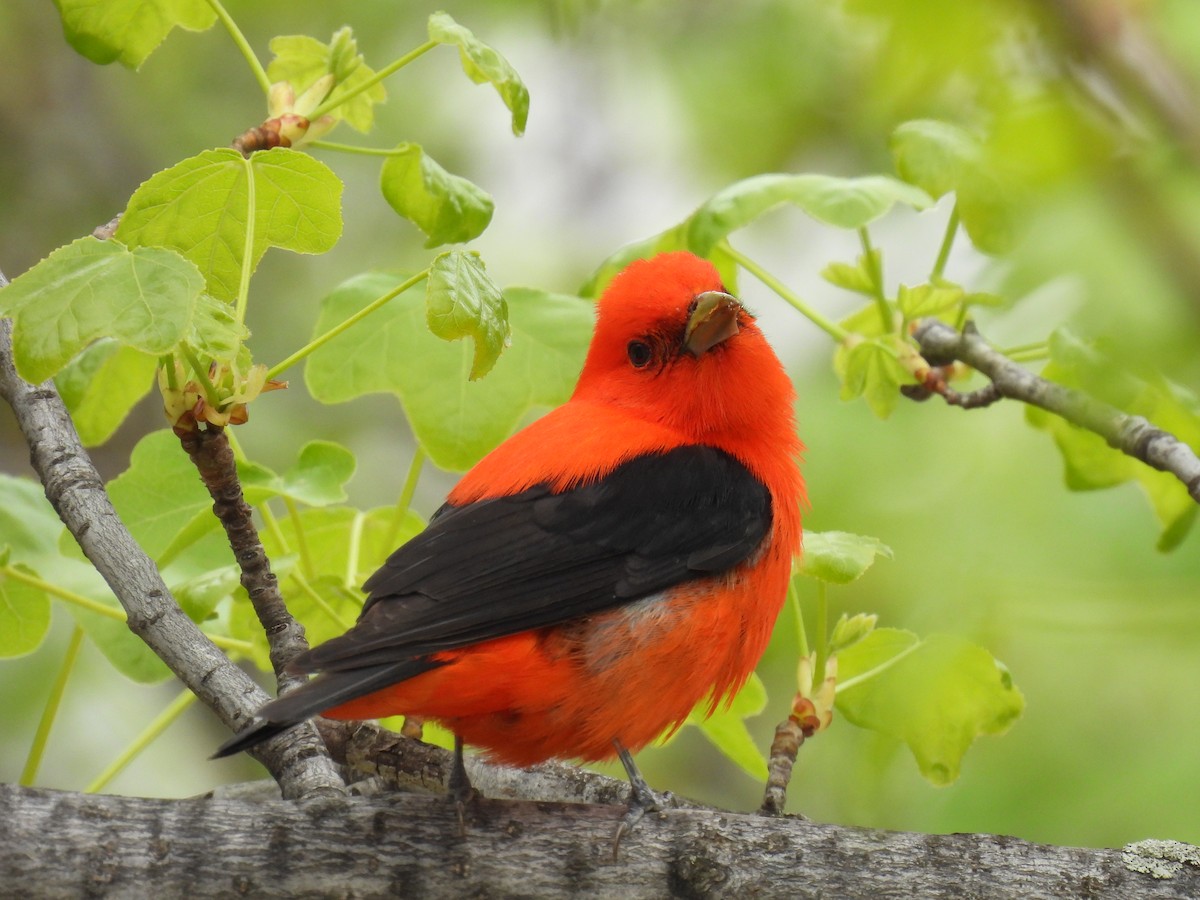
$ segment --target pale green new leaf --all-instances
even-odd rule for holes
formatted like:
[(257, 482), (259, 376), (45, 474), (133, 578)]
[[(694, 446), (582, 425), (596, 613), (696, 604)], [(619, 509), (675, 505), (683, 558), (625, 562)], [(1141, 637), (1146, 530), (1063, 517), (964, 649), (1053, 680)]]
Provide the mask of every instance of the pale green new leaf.
[(0, 315), (13, 317), (14, 360), (18, 373), (26, 380), (36, 384), (56, 374), (79, 352), (98, 338), (109, 337), (145, 353), (157, 355), (170, 351), (186, 334), (204, 281), (194, 265), (170, 250), (155, 248), (129, 249), (117, 242), (85, 237), (59, 249), (0, 291)]
[(897, 297), (897, 306), (906, 318), (912, 320), (929, 316), (938, 316), (958, 307), (963, 302), (964, 292), (959, 286), (936, 286), (927, 282), (911, 288), (906, 285), (900, 285)]
[(216, 14), (206, 0), (54, 0), (62, 20), (66, 40), (81, 55), (95, 63), (107, 64), (115, 61), (136, 70), (176, 26), (194, 32), (206, 30), (216, 22)]
[(477, 252), (449, 251), (437, 256), (433, 261), (426, 284), (427, 326), (433, 334), (447, 341), (470, 337), (475, 347), (469, 379), (475, 381), (491, 370), (509, 342), (511, 331), (504, 295), (487, 274), (481, 258)]
[[(306, 35), (277, 36), (271, 40), (269, 47), (274, 56), (267, 69), (268, 78), (273, 82), (289, 82), (298, 97), (328, 72), (335, 76), (335, 85), (326, 100), (336, 101), (340, 97), (374, 76), (374, 71), (364, 63), (350, 28), (344, 27), (335, 32), (328, 44)], [(362, 134), (370, 131), (374, 123), (374, 105), (386, 100), (386, 91), (380, 82), (331, 109), (330, 115), (341, 119)]]
[(803, 549), (800, 563), (796, 568), (797, 573), (831, 584), (843, 585), (853, 582), (863, 575), (879, 557), (891, 559), (894, 552), (877, 538), (838, 531), (820, 532), (806, 531), (803, 538)]
[(793, 204), (818, 221), (846, 229), (861, 228), (885, 214), (898, 202), (920, 210), (930, 207), (932, 200), (921, 189), (885, 175), (875, 175), (847, 178), (817, 174), (764, 174), (737, 182), (720, 191), (703, 204), (691, 217), (688, 232), (688, 245), (693, 252), (705, 257), (719, 241), (768, 212), (784, 204)]
[(878, 248), (872, 248), (869, 255), (865, 254), (860, 256), (855, 264), (833, 262), (827, 265), (820, 273), (825, 280), (844, 289), (869, 296), (873, 296), (876, 289), (872, 272), (879, 268), (882, 255)]
[(845, 353), (841, 398), (846, 401), (862, 395), (874, 413), (880, 418), (887, 418), (895, 408), (901, 396), (899, 389), (902, 384), (913, 383), (914, 379), (904, 368), (890, 348), (875, 340), (867, 340), (853, 346)]
[(523, 134), (527, 121), (529, 105), (528, 91), (513, 67), (499, 52), (481, 41), (468, 29), (456, 22), (448, 13), (438, 11), (428, 18), (428, 34), (431, 41), (458, 46), (463, 70), (476, 84), (491, 83), (511, 113), (512, 130), (515, 135)]
[(101, 339), (87, 348), (55, 376), (55, 383), (85, 447), (93, 447), (104, 443), (119, 427), (135, 404), (150, 391), (154, 383), (154, 374), (157, 367), (157, 357), (120, 344), (113, 339)]
[(949, 784), (958, 777), (963, 756), (979, 735), (1004, 733), (1024, 709), (1024, 700), (1005, 667), (982, 648), (957, 636), (933, 635), (923, 641), (910, 632), (881, 627), (838, 654), (838, 681), (836, 708), (850, 723), (899, 739), (909, 746), (923, 775), (937, 785)]
[[(430, 334), (425, 321), (425, 304), (418, 289), (409, 290), (311, 355), (305, 367), (305, 383), (316, 400), (338, 404), (368, 393), (385, 392), (397, 395), (418, 440), (435, 464), (448, 470), (464, 471), (510, 434), (532, 409), (559, 405), (568, 399), (582, 365), (593, 321), (593, 306), (581, 299), (516, 287), (505, 291), (513, 342), (487, 378), (473, 383), (468, 379), (474, 354), (463, 342), (447, 343)], [(404, 281), (403, 276), (370, 272), (345, 283), (324, 299), (314, 333), (320, 335)]]
[(150, 178), (134, 192), (118, 227), (117, 238), (133, 246), (170, 247), (198, 265), (213, 296), (229, 302), (237, 297), (246, 246), (246, 233), (251, 217), (250, 198), (252, 181), (254, 235), (248, 264), (254, 268), (270, 245), (311, 255), (329, 251), (341, 235), (342, 223), (340, 205), (342, 183), (327, 166), (304, 153), (280, 147), (244, 158), (232, 149), (213, 149), (184, 160)]
[(466, 179), (449, 173), (428, 156), (418, 144), (404, 142), (388, 157), (381, 168), (381, 190), (388, 203), (397, 213), (413, 222), (427, 235), (426, 248), (432, 248), (445, 244), (467, 242), (479, 236), (491, 222), (494, 206), (491, 196)]
[[(41, 644), (49, 629), (51, 618), (51, 600), (44, 591), (6, 575), (0, 569), (0, 659), (21, 656), (36, 650)], [(27, 575), (35, 575), (28, 567), (15, 563), (13, 568)]]

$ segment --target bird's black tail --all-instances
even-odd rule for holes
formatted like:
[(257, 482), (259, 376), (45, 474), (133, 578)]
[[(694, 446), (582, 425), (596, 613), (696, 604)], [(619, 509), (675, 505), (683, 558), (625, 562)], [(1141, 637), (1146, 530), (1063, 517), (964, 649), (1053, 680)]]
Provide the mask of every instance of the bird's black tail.
[(251, 724), (218, 748), (211, 758), (217, 759), (250, 749), (326, 710), (438, 667), (441, 663), (426, 656), (399, 662), (340, 671), (326, 671), (307, 683), (263, 706)]

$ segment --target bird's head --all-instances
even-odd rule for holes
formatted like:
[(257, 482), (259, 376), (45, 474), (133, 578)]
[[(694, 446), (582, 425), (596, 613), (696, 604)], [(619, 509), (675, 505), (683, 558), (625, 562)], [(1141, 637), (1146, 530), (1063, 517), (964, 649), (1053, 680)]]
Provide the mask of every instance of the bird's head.
[(623, 407), (641, 418), (671, 428), (701, 442), (724, 433), (781, 425), (791, 429), (793, 393), (790, 379), (749, 312), (725, 290), (714, 265), (687, 252), (673, 252), (634, 262), (615, 277), (598, 302), (596, 328), (575, 393), (576, 398)]

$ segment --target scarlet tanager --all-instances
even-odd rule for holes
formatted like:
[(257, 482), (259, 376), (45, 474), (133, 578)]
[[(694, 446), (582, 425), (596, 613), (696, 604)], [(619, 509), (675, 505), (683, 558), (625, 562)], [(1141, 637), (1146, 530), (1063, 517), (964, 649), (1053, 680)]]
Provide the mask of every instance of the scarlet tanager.
[(316, 678), (261, 708), (257, 722), (224, 745), (217, 756), (244, 750), (318, 713), (340, 720), (408, 714), (439, 720), (457, 736), (460, 778), (462, 741), (482, 748), (495, 760), (524, 767), (552, 758), (598, 761), (620, 755), (638, 792), (639, 778), (629, 755), (684, 720), (699, 701), (710, 697), (710, 712), (745, 683), (767, 645), (801, 541), (799, 510), (804, 498), (790, 379), (750, 313), (724, 290), (715, 267), (681, 251), (632, 263), (614, 279), (598, 302), (595, 332), (571, 400), (502, 443), (464, 476), (423, 532), (399, 548), (363, 586), (368, 596), (358, 623), (345, 634), (298, 656), (290, 668)]

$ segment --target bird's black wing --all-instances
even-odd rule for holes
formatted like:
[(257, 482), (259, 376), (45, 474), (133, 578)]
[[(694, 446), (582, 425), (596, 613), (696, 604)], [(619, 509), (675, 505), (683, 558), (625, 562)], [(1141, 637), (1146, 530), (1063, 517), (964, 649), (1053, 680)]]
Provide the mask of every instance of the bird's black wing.
[(690, 579), (730, 569), (753, 553), (772, 526), (770, 492), (738, 460), (722, 451), (704, 446), (692, 446), (630, 459), (597, 482), (558, 493), (539, 486), (511, 496), (442, 508), (424, 532), (399, 548), (363, 587), (370, 594), (358, 625), (346, 634), (311, 651), (300, 660), (303, 671), (332, 670), (390, 663), (564, 621), (633, 601)]

